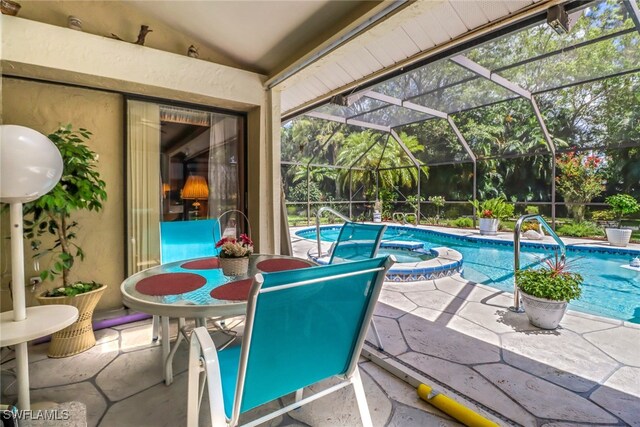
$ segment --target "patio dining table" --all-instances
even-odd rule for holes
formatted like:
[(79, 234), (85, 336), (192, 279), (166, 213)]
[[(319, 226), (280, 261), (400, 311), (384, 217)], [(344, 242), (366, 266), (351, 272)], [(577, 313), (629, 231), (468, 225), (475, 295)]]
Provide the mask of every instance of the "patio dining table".
[[(238, 276), (227, 276), (223, 274), (217, 257), (199, 258), (168, 263), (153, 267), (134, 274), (123, 281), (121, 288), (124, 305), (134, 310), (163, 317), (162, 355), (165, 362), (165, 382), (171, 384), (171, 361), (174, 350), (170, 352), (168, 336), (168, 318), (189, 318), (193, 319), (216, 318), (225, 318), (244, 315), (246, 310), (247, 297), (254, 277), (257, 273), (290, 270), (315, 266), (314, 262), (294, 257), (278, 255), (254, 254), (249, 256), (249, 266), (246, 274)], [(179, 333), (176, 348), (180, 341)]]

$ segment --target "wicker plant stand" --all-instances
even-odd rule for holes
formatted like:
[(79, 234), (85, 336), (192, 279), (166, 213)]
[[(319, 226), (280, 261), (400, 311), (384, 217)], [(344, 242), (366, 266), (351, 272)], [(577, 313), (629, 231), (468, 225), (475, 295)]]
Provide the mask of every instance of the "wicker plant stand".
[(85, 351), (91, 348), (95, 345), (96, 341), (92, 325), (92, 318), (94, 310), (107, 285), (103, 285), (95, 290), (71, 297), (44, 297), (42, 293), (37, 298), (41, 305), (64, 304), (73, 306), (77, 308), (79, 313), (77, 321), (64, 329), (53, 334), (47, 355), (52, 358), (60, 358), (75, 355)]

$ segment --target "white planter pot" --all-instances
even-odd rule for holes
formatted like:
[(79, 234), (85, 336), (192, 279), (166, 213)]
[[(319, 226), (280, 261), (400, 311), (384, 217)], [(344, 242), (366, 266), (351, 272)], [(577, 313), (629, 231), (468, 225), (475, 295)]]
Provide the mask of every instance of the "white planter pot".
[(558, 301), (535, 297), (520, 291), (521, 296), (524, 308), (530, 323), (533, 325), (543, 329), (556, 329), (563, 317), (566, 311), (568, 303), (565, 301)]
[(499, 224), (499, 219), (491, 218), (479, 218), (479, 223), (480, 235), (497, 235), (497, 232)]
[(607, 228), (605, 229), (608, 241), (611, 246), (626, 247), (631, 239), (632, 229), (611, 228)]

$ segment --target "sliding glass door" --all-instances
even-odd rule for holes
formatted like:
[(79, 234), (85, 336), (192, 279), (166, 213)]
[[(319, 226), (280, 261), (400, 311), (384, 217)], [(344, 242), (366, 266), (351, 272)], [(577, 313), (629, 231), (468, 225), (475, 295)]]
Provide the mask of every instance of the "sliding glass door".
[(235, 209), (244, 211), (244, 180), (245, 118), (241, 115), (174, 106), (136, 100), (127, 100), (127, 242), (128, 274), (159, 264), (159, 221), (185, 221), (219, 217), (223, 212)]

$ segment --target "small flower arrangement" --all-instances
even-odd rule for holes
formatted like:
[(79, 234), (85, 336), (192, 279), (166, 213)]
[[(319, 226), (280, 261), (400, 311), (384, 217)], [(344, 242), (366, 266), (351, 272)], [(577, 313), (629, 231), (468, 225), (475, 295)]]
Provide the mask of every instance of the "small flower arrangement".
[(94, 281), (86, 283), (82, 282), (78, 282), (71, 285), (55, 288), (47, 292), (45, 296), (50, 297), (70, 297), (95, 290), (101, 287), (102, 285)]
[(239, 239), (232, 237), (225, 237), (218, 241), (215, 246), (216, 248), (220, 248), (220, 258), (239, 258), (246, 257), (253, 253), (253, 241), (245, 234), (241, 234)]

